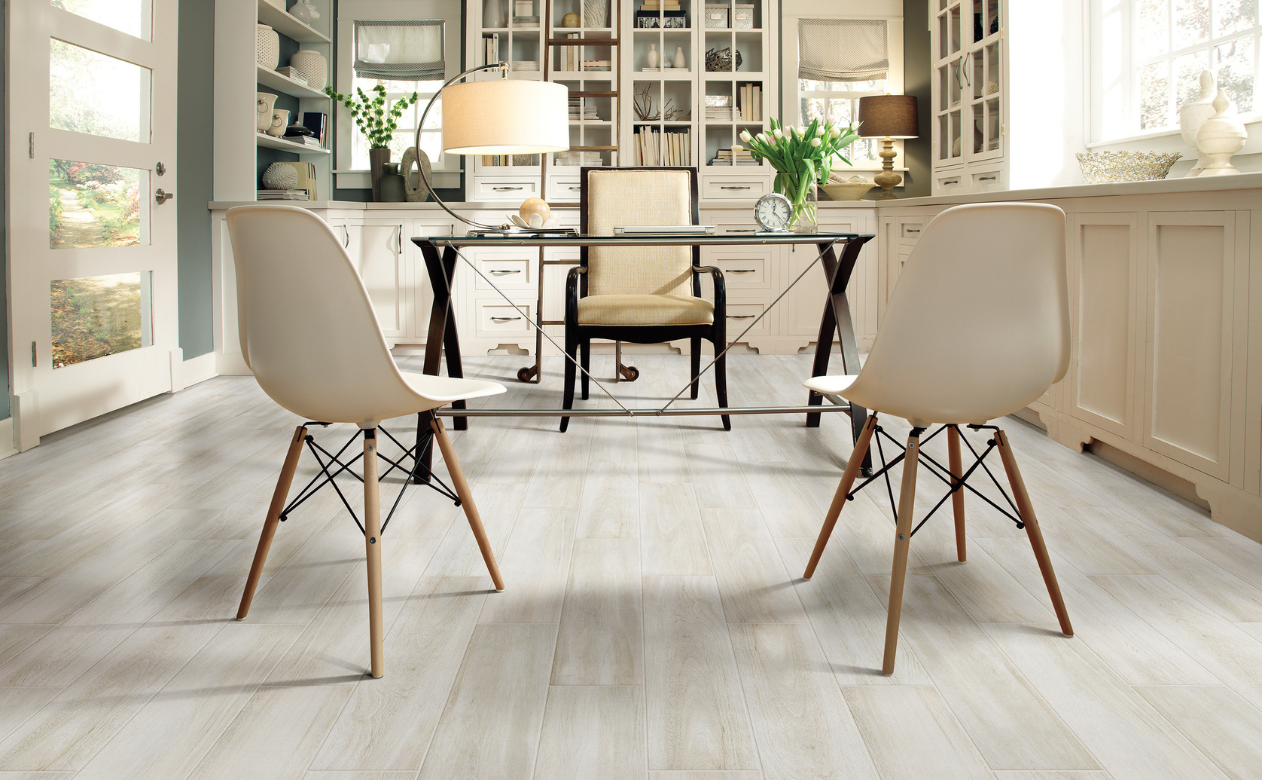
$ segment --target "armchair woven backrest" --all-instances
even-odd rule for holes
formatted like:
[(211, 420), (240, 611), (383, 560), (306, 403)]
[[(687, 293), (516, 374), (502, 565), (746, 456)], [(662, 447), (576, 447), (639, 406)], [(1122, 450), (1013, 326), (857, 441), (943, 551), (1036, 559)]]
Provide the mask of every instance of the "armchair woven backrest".
[[(699, 222), (695, 168), (585, 168), (582, 172), (582, 206), (581, 229), (587, 235), (613, 235), (614, 226), (655, 225), (691, 225)], [(586, 254), (588, 295), (642, 294), (694, 296), (692, 267), (695, 253), (686, 246), (674, 247), (591, 247)]]

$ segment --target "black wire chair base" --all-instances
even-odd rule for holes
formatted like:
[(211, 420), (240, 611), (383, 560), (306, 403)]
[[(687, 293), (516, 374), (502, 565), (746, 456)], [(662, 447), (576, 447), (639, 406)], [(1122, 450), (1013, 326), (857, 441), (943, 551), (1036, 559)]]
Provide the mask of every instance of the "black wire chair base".
[[(418, 415), (416, 444), (408, 448), (382, 426), (376, 428), (404, 452), (396, 459), (386, 456), (377, 447), (377, 458), (391, 465), (378, 476), (379, 484), (396, 470), (408, 472), (406, 476), (381, 527), (383, 535), (395, 513), (408, 486), (415, 483), (427, 486), (460, 506), (461, 502), (454, 490), (436, 476), (427, 465), (433, 443), (433, 434), (426, 422), (434, 417), (433, 411)], [(360, 436), (362, 431), (357, 430), (335, 454), (319, 444), (309, 432), (305, 438), (306, 445), (321, 469), (282, 510), (278, 519), (284, 523), (292, 512), (326, 486), (331, 486), (361, 531), (366, 532), (354, 509), (337, 483), (336, 478), (344, 473), (363, 483), (363, 475), (350, 468), (364, 456), (361, 451), (345, 461), (342, 456)], [(304, 425), (328, 427), (329, 423), (310, 421)], [(409, 458), (412, 466), (406, 466)]]
[[(959, 425), (941, 425), (920, 443), (918, 462), (932, 474), (948, 486), (948, 491), (910, 532), (910, 537), (914, 535), (947, 500), (960, 490), (967, 489), (1015, 523), (1018, 530), (1026, 527), (1013, 500), (984, 462), (998, 444), (993, 436), (987, 440), (987, 446), (980, 454), (962, 433)], [(879, 423), (875, 428), (874, 438), (881, 463), (881, 467), (847, 494), (846, 499), (851, 502), (857, 493), (878, 479), (883, 478), (896, 524), (898, 517), (898, 505), (894, 498), (889, 470), (906, 459), (906, 447), (887, 433)], [(957, 480), (951, 474), (950, 470), (924, 452), (923, 446), (947, 428), (954, 429), (975, 459), (973, 463)], [(1012, 511), (1007, 510), (969, 484), (969, 480), (980, 466), (1000, 492)], [(881, 441), (882, 436), (900, 451), (891, 461), (886, 461)], [(972, 431), (988, 430), (999, 431), (998, 425), (966, 425)], [(919, 435), (925, 428), (913, 428), (912, 435)]]

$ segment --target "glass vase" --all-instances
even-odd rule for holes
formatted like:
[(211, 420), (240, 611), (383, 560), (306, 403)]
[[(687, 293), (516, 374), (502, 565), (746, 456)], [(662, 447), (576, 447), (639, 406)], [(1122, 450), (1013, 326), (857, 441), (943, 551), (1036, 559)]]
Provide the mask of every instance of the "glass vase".
[(804, 234), (818, 233), (817, 200), (817, 183), (812, 180), (803, 186), (798, 175), (779, 171), (775, 178), (774, 191), (783, 195), (790, 201), (792, 209), (788, 227), (792, 232)]

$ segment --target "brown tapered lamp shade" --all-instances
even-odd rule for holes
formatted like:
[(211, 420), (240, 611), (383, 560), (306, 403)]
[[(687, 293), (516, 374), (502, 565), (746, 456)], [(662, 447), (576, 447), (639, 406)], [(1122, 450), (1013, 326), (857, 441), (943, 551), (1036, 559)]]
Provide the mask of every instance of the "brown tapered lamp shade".
[(858, 132), (863, 137), (915, 138), (919, 135), (916, 97), (901, 95), (880, 95), (860, 98), (858, 118), (861, 123)]

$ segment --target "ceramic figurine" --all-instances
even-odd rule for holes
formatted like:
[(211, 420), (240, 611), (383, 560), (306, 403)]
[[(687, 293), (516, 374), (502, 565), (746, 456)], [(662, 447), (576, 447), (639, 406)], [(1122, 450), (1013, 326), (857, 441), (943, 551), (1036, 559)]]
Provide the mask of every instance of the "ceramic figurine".
[[(1201, 92), (1200, 98), (1182, 106), (1179, 112), (1180, 124), (1183, 140), (1195, 149), (1197, 145), (1197, 137), (1200, 127), (1216, 113), (1212, 105), (1217, 92), (1214, 74), (1209, 70), (1204, 70), (1200, 75)], [(1202, 153), (1196, 164), (1186, 175), (1190, 177), (1197, 176), (1204, 170), (1208, 163), (1207, 157)]]
[(673, 67), (680, 69), (686, 68), (686, 61), (682, 46), (678, 46), (674, 55), (673, 62)]
[(1208, 157), (1208, 163), (1198, 175), (1202, 177), (1235, 174), (1240, 173), (1230, 162), (1232, 156), (1243, 148), (1248, 137), (1246, 129), (1237, 116), (1234, 106), (1227, 97), (1225, 91), (1220, 90), (1212, 103), (1215, 114), (1202, 124), (1197, 134), (1197, 147), (1203, 158)]
[(567, 28), (578, 28), (581, 22), (578, 14), (571, 12), (565, 14), (562, 19), (562, 27)]
[(656, 44), (650, 43), (650, 49), (645, 56), (645, 67), (650, 68), (655, 68), (659, 67), (660, 57), (656, 49)]
[(269, 93), (257, 92), (256, 115), (256, 128), (258, 132), (265, 132), (271, 127), (272, 121), (272, 114), (277, 95)]
[[(409, 147), (404, 153), (399, 169), (405, 183), (405, 202), (424, 202), (428, 200), (431, 194), (426, 182), (432, 182), (432, 172), (431, 163), (426, 153), (422, 150), (418, 152), (417, 147)], [(415, 165), (418, 170), (413, 184), (414, 178), (411, 169)], [(423, 178), (420, 171), (424, 172)]]

